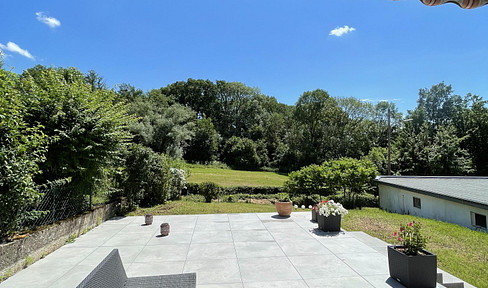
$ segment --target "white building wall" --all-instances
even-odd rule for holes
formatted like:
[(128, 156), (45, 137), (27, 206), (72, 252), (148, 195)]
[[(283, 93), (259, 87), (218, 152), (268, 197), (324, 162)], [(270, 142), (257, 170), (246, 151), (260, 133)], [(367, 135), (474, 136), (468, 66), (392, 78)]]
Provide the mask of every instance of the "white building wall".
[[(488, 210), (470, 206), (456, 202), (429, 196), (378, 183), (380, 204), (380, 207), (385, 210), (401, 214), (407, 214), (453, 223), (472, 229), (476, 228), (472, 225), (471, 218), (471, 212), (472, 212), (484, 215), (488, 217)], [(421, 207), (420, 209), (413, 206), (413, 197), (420, 198), (421, 200)]]

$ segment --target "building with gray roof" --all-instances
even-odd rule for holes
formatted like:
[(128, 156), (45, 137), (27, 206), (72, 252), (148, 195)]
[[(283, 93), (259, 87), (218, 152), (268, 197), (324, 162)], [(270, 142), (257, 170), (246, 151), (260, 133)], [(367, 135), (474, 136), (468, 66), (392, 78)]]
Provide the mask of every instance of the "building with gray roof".
[(380, 207), (388, 211), (403, 214), (407, 214), (449, 222), (477, 230), (487, 231), (487, 223), (486, 218), (488, 214), (488, 177), (472, 177), (464, 176), (460, 177), (450, 176), (378, 176), (375, 181), (378, 186), (380, 202)]

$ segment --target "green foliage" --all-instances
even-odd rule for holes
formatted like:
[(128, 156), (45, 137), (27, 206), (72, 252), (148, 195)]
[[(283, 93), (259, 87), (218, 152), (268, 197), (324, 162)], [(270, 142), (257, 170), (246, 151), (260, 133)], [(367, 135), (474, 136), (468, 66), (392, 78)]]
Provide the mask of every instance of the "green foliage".
[(326, 196), (334, 192), (334, 190), (329, 189), (328, 182), (328, 174), (330, 171), (326, 170), (324, 166), (314, 164), (304, 167), (297, 171), (292, 172), (288, 175), (288, 179), (284, 185), (286, 191), (293, 195), (301, 194), (310, 195), (314, 194), (318, 194)]
[(205, 183), (200, 183), (198, 187), (198, 193), (203, 196), (204, 196), (205, 200), (207, 203), (211, 203), (213, 199), (218, 199), (218, 198), (221, 194), (221, 190), (219, 185), (213, 182), (203, 182)]
[(276, 201), (283, 202), (287, 202), (291, 201), (290, 195), (288, 193), (284, 192), (280, 193), (279, 193), (275, 195), (276, 199)]
[(117, 95), (112, 91), (104, 89), (92, 89), (91, 85), (86, 84), (83, 76), (76, 68), (46, 68), (42, 66), (37, 66), (26, 71), (21, 75), (19, 89), (26, 109), (25, 118), (31, 128), (41, 124), (43, 133), (47, 135), (51, 141), (46, 156), (46, 161), (40, 165), (43, 173), (36, 178), (39, 183), (44, 183), (61, 179), (70, 179), (69, 190), (75, 192), (72, 197), (82, 201), (83, 195), (92, 194), (95, 189), (96, 180), (101, 178), (105, 168), (110, 167), (118, 158), (119, 154), (131, 137), (126, 127), (134, 120), (126, 114), (125, 103), (117, 101)]
[(399, 243), (404, 246), (406, 250), (404, 254), (411, 255), (418, 255), (426, 246), (426, 237), (423, 236), (421, 232), (421, 223), (413, 221), (407, 225), (401, 226), (399, 231), (394, 233), (394, 235)]
[(237, 169), (248, 169), (253, 170), (259, 168), (260, 160), (257, 154), (256, 147), (255, 143), (251, 139), (234, 136), (228, 140), (225, 145), (222, 154), (224, 161), (230, 166)]
[(125, 164), (125, 169), (123, 172), (123, 194), (127, 199), (130, 210), (139, 205), (145, 207), (165, 203), (169, 196), (169, 191), (173, 177), (170, 170), (169, 160), (166, 155), (159, 154), (144, 146), (137, 144), (131, 146), (127, 153)]
[(341, 159), (325, 162), (323, 165), (328, 172), (329, 186), (343, 190), (343, 199), (354, 203), (352, 204), (353, 208), (356, 196), (367, 191), (372, 191), (373, 187), (373, 181), (378, 174), (375, 165), (371, 162), (367, 160), (360, 160), (349, 158), (341, 158)]
[(74, 233), (70, 235), (65, 242), (65, 244), (71, 244), (75, 242), (77, 237), (78, 237), (77, 233)]
[(42, 195), (38, 190), (34, 181), (34, 177), (40, 173), (39, 164), (45, 160), (45, 148), (47, 143), (45, 135), (42, 132), (42, 126), (38, 125), (30, 127), (24, 118), (26, 109), (22, 102), (22, 96), (17, 88), (19, 84), (17, 76), (0, 68), (0, 114), (0, 208), (0, 238), (14, 234), (19, 217), (33, 217), (37, 215), (22, 215), (23, 208), (29, 205), (36, 203)]
[(184, 157), (187, 161), (201, 163), (210, 163), (216, 160), (216, 155), (218, 151), (218, 142), (220, 137), (215, 129), (211, 119), (207, 118), (197, 120), (195, 128), (195, 133), (191, 140), (190, 139), (189, 145), (185, 153)]

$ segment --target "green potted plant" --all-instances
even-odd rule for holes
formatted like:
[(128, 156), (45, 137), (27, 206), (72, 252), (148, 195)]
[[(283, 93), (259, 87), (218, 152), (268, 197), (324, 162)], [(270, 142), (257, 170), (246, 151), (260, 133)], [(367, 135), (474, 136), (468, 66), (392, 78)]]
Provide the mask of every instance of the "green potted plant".
[(333, 232), (340, 231), (341, 224), (341, 220), (342, 216), (348, 215), (348, 210), (343, 207), (341, 203), (336, 203), (332, 200), (322, 200), (317, 206), (318, 215), (317, 216), (317, 221), (319, 229), (328, 232)]
[(436, 255), (426, 250), (426, 239), (421, 232), (421, 224), (412, 220), (407, 226), (401, 226), (399, 231), (393, 234), (401, 245), (392, 245), (388, 246), (388, 259), (390, 276), (395, 279), (403, 285), (407, 287), (414, 287), (425, 288), (436, 287), (437, 269), (437, 259)]
[(280, 216), (284, 217), (288, 217), (291, 215), (292, 209), (293, 208), (291, 199), (288, 193), (287, 193), (281, 192), (283, 193), (278, 193), (276, 196), (275, 206), (277, 211)]

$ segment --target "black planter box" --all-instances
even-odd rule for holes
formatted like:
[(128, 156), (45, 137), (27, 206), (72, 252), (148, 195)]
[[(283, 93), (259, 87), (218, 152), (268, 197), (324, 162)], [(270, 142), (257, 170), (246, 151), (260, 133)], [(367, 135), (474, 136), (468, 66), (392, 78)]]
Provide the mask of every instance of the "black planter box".
[(317, 220), (319, 229), (320, 229), (327, 232), (335, 232), (340, 231), (341, 223), (341, 216), (339, 215), (333, 216), (335, 215), (330, 215), (326, 217), (317, 213)]
[(317, 216), (318, 214), (316, 210), (312, 209), (311, 214), (312, 212), (312, 220), (313, 222), (317, 222)]
[(409, 288), (432, 288), (436, 287), (437, 269), (437, 256), (425, 250), (422, 251), (427, 255), (421, 255), (411, 256), (397, 250), (396, 248), (401, 248), (404, 246), (388, 246), (388, 259), (390, 276), (406, 287)]

